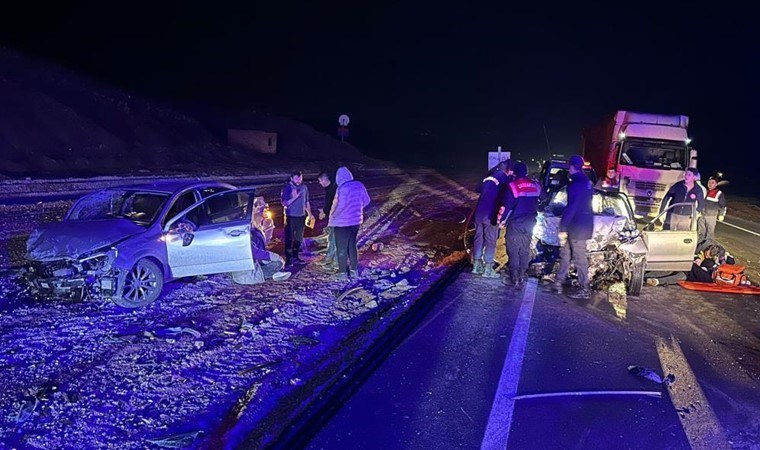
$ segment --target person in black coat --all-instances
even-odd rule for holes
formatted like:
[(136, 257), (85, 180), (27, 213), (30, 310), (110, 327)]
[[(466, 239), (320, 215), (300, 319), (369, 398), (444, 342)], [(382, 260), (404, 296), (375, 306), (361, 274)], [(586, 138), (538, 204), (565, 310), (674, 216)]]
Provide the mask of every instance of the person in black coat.
[(511, 284), (515, 287), (520, 288), (525, 284), (530, 260), (530, 246), (537, 215), (538, 203), (541, 192), (541, 185), (527, 176), (528, 171), (526, 163), (516, 162), (513, 169), (516, 179), (509, 183), (506, 191), (505, 212), (503, 222), (506, 226), (507, 230), (505, 239), (507, 250)]
[(592, 208), (593, 188), (592, 183), (583, 171), (584, 161), (581, 155), (573, 155), (569, 161), (570, 165), (569, 169), (570, 181), (567, 187), (567, 206), (564, 211), (559, 226), (559, 235), (562, 245), (560, 266), (555, 285), (557, 292), (562, 292), (562, 286), (568, 274), (571, 261), (576, 268), (580, 285), (579, 291), (571, 296), (575, 298), (589, 298), (588, 262), (587, 255), (587, 240), (591, 238), (593, 233), (593, 212)]
[(506, 186), (511, 181), (507, 171), (507, 164), (499, 164), (483, 181), (481, 185), (480, 194), (473, 216), (473, 222), (475, 226), (475, 231), (473, 247), (473, 267), (472, 272), (487, 278), (496, 278), (500, 277), (493, 267), (496, 245), (499, 233), (497, 222), (500, 209), (503, 205), (503, 192)]
[[(329, 224), (329, 217), (337, 187), (334, 181), (334, 172), (331, 174), (326, 171), (319, 173), (318, 180), (319, 184), (325, 189), (325, 196), (324, 207), (319, 210), (319, 220), (326, 220)], [(328, 244), (324, 260), (319, 264), (324, 268), (329, 270), (333, 269), (337, 270), (337, 256), (335, 239), (333, 227), (324, 226), (323, 230), (327, 235)]]
[[(701, 187), (696, 181), (699, 174), (695, 168), (687, 168), (684, 173), (684, 179), (672, 185), (669, 189), (661, 202), (660, 213), (666, 210), (670, 204), (685, 203), (693, 203), (698, 213), (702, 213), (704, 206), (704, 194)], [(664, 230), (691, 230), (692, 212), (691, 206), (681, 205), (670, 208), (666, 214), (666, 219), (664, 225)]]

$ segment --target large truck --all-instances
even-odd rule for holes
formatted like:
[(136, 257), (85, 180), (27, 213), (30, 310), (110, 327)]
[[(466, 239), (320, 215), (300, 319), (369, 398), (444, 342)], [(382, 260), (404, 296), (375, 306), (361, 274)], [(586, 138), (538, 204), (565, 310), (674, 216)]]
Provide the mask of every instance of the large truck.
[(626, 111), (616, 111), (613, 115), (602, 122), (584, 129), (582, 133), (582, 151), (585, 159), (591, 163), (600, 179), (606, 176), (609, 170), (615, 170), (619, 183), (619, 189), (629, 197), (632, 209), (638, 218), (647, 218), (657, 216), (662, 200), (670, 186), (683, 178), (683, 173), (687, 167), (697, 167), (697, 152), (690, 147), (690, 139), (687, 134), (688, 126), (688, 117), (683, 115), (666, 115), (642, 113)]

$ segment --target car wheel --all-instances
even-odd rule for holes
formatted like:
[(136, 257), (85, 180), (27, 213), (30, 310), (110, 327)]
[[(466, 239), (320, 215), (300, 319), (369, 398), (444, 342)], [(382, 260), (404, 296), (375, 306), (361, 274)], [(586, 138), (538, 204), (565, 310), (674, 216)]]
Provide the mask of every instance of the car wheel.
[(640, 294), (644, 281), (644, 277), (646, 261), (642, 259), (632, 267), (631, 277), (628, 288), (628, 294), (632, 296), (637, 296)]
[(113, 298), (114, 302), (118, 305), (127, 308), (136, 308), (144, 306), (153, 302), (160, 296), (163, 286), (163, 274), (160, 267), (155, 263), (148, 259), (140, 259), (125, 276), (123, 288), (120, 295)]

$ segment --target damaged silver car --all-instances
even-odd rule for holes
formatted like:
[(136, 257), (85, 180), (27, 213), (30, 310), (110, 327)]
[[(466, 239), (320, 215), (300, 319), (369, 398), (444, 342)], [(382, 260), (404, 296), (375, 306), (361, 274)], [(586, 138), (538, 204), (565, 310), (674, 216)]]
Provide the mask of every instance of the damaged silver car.
[[(593, 287), (597, 288), (617, 282), (624, 281), (629, 294), (638, 296), (643, 285), (645, 271), (688, 271), (691, 267), (697, 245), (696, 212), (693, 204), (683, 203), (671, 205), (656, 218), (639, 229), (636, 222), (627, 195), (616, 191), (595, 190), (593, 197), (594, 227), (592, 239), (587, 242), (589, 261), (589, 279)], [(564, 189), (554, 193), (538, 216), (534, 230), (532, 248), (536, 251), (531, 270), (538, 275), (552, 273), (559, 253), (558, 228), (562, 213), (567, 204), (567, 193)], [(657, 224), (669, 210), (679, 206), (691, 206), (692, 219), (688, 230), (662, 230)]]
[(121, 306), (131, 308), (147, 305), (159, 298), (165, 282), (183, 277), (248, 270), (254, 267), (250, 238), (252, 223), (266, 228), (272, 224), (262, 198), (255, 198), (255, 188), (237, 188), (227, 183), (173, 181), (150, 184), (109, 188), (87, 195), (74, 203), (61, 222), (42, 224), (30, 235), (27, 242), (27, 258), (30, 263), (25, 278), (34, 294), (43, 297), (82, 299), (91, 296), (109, 298)]

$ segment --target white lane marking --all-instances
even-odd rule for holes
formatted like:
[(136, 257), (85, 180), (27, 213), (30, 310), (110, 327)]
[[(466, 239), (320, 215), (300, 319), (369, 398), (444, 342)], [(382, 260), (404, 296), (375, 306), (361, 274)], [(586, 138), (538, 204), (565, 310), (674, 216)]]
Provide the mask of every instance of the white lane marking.
[(542, 398), (563, 397), (590, 396), (644, 396), (658, 398), (662, 398), (662, 393), (658, 391), (643, 391), (635, 390), (631, 391), (615, 390), (605, 390), (601, 391), (577, 391), (555, 392), (517, 395), (512, 399), (518, 400)]
[(671, 373), (675, 375), (675, 382), (669, 386), (669, 394), (673, 405), (679, 415), (680, 421), (692, 449), (731, 449), (724, 431), (700, 386), (697, 378), (688, 363), (676, 339), (671, 335), (669, 341), (658, 337), (656, 342), (658, 354), (664, 375)]
[(483, 450), (500, 449), (506, 449), (510, 431), (515, 402), (514, 397), (516, 395), (526, 348), (527, 340), (537, 287), (537, 280), (531, 278), (525, 287), (521, 307), (515, 325), (508, 351), (502, 370), (498, 386), (481, 446)]
[(756, 236), (760, 237), (760, 234), (756, 232), (752, 231), (736, 225), (724, 221), (722, 222), (718, 222), (732, 227), (751, 234)]

